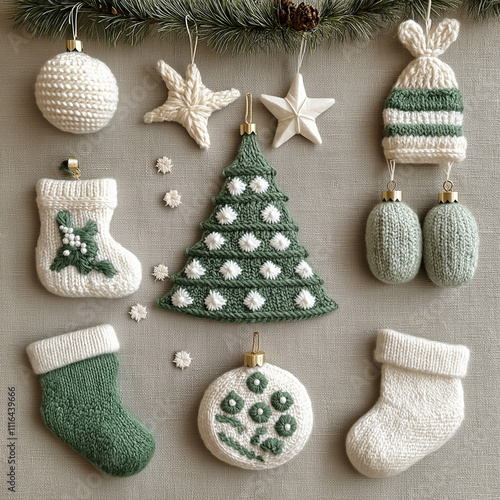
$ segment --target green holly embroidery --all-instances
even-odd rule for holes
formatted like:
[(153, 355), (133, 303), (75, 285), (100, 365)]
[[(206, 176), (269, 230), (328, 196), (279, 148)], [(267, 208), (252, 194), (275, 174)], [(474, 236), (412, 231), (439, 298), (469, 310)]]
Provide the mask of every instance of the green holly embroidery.
[(223, 411), (232, 415), (236, 414), (240, 412), (244, 405), (244, 401), (238, 394), (233, 391), (231, 391), (221, 403), (221, 407)]
[(267, 438), (260, 446), (260, 448), (264, 451), (269, 452), (275, 455), (280, 455), (283, 451), (283, 441), (279, 440), (275, 438)]
[(253, 421), (260, 423), (266, 423), (272, 415), (272, 412), (269, 406), (264, 403), (259, 402), (254, 404), (249, 410), (249, 414)]
[(276, 431), (280, 437), (288, 437), (292, 435), (296, 431), (297, 425), (296, 421), (294, 417), (290, 415), (282, 415), (278, 420), (274, 426)]
[(293, 399), (288, 392), (280, 391), (276, 391), (271, 397), (271, 403), (274, 408), (278, 411), (282, 412), (287, 411), (291, 407), (293, 403)]
[(257, 394), (262, 394), (267, 386), (268, 382), (266, 378), (260, 372), (256, 372), (247, 379), (246, 383), (249, 390)]
[(98, 248), (94, 238), (98, 231), (97, 225), (95, 221), (89, 220), (84, 228), (73, 228), (70, 215), (68, 211), (60, 211), (57, 215), (57, 222), (59, 229), (62, 242), (62, 246), (58, 249), (57, 254), (49, 269), (58, 272), (68, 266), (75, 266), (81, 274), (86, 275), (95, 270), (104, 274), (110, 278), (114, 276), (117, 272), (113, 265), (107, 260), (96, 261), (95, 258)]

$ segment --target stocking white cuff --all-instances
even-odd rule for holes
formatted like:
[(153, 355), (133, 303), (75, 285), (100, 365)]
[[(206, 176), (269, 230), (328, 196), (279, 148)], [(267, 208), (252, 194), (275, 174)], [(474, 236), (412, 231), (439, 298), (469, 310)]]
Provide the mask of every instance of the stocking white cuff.
[(87, 208), (89, 202), (94, 207), (100, 204), (113, 208), (117, 207), (117, 184), (115, 179), (107, 178), (105, 179), (75, 180), (64, 180), (40, 179), (37, 184), (37, 203), (39, 208)]
[(119, 344), (114, 328), (110, 325), (101, 325), (53, 337), (32, 343), (27, 348), (27, 353), (35, 373), (42, 374), (82, 360), (108, 353), (118, 352)]
[(439, 375), (462, 378), (466, 375), (469, 356), (469, 349), (462, 345), (454, 345), (428, 340), (397, 332), (393, 330), (385, 329), (379, 331), (374, 355), (376, 360), (381, 363), (386, 363), (412, 370)]

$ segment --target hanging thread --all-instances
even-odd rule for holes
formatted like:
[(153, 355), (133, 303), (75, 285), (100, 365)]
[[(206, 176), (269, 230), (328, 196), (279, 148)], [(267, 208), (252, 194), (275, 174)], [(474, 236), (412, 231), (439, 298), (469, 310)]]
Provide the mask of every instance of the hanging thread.
[(304, 58), (307, 45), (306, 46), (306, 41), (305, 37), (302, 37), (301, 44), (298, 57), (297, 72), (298, 73), (300, 73), (300, 71), (303, 61)]
[(389, 160), (387, 164), (390, 176), (390, 180), (387, 184), (387, 189), (391, 191), (396, 189), (397, 185), (396, 181), (395, 180), (395, 175), (396, 161), (394, 160)]
[(427, 10), (426, 18), (425, 22), (426, 28), (426, 38), (427, 46), (429, 46), (429, 36), (431, 25), (432, 25), (431, 16), (432, 0), (429, 0)]
[(188, 21), (189, 17), (190, 16), (186, 16), (185, 18), (185, 22), (188, 35), (189, 39), (190, 46), (191, 60), (191, 64), (194, 64), (195, 57), (197, 49), (198, 41), (198, 31), (196, 23), (195, 26), (195, 40), (193, 45), (193, 42), (192, 35), (190, 30)]

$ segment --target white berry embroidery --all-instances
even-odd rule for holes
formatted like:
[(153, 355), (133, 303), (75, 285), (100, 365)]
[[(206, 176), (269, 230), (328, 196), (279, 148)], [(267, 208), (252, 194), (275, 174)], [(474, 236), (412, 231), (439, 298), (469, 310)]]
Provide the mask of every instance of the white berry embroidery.
[(160, 281), (164, 281), (169, 275), (169, 271), (167, 266), (163, 264), (159, 264), (159, 265), (153, 267), (153, 273), (150, 274), (155, 277), (155, 281), (160, 280)]
[(160, 173), (164, 174), (172, 171), (172, 162), (168, 157), (164, 156), (164, 157), (158, 159), (156, 163), (156, 167), (158, 171), (158, 173)]
[(168, 207), (174, 208), (178, 207), (181, 203), (181, 196), (178, 192), (177, 190), (170, 190), (170, 191), (166, 193), (163, 199), (164, 200), (166, 205), (164, 206), (170, 206)]
[(262, 242), (256, 238), (252, 233), (246, 233), (240, 237), (238, 241), (238, 244), (241, 250), (247, 252), (251, 252), (257, 249)]
[(181, 288), (180, 288), (172, 295), (171, 300), (172, 303), (175, 307), (184, 308), (192, 304), (193, 300), (185, 289)]
[(267, 279), (275, 279), (281, 272), (281, 268), (272, 262), (271, 261), (267, 261), (260, 267), (259, 271), (262, 276)]
[(249, 184), (249, 186), (252, 191), (258, 194), (261, 194), (267, 191), (269, 184), (263, 177), (259, 176), (256, 176)]
[(237, 196), (242, 194), (245, 191), (246, 185), (242, 180), (236, 177), (235, 177), (228, 183), (227, 188), (231, 195)]
[(180, 368), (182, 370), (185, 368), (189, 367), (192, 361), (191, 354), (185, 351), (180, 351), (175, 353), (174, 360), (171, 362), (175, 363), (176, 367)]
[(313, 273), (312, 269), (309, 264), (305, 261), (303, 260), (294, 268), (295, 272), (302, 278), (308, 278), (312, 277), (314, 273)]
[(147, 306), (138, 303), (131, 307), (129, 313), (131, 317), (131, 318), (137, 322), (138, 322), (147, 317)]
[(225, 280), (231, 280), (236, 278), (242, 273), (242, 269), (240, 267), (236, 262), (229, 260), (228, 259), (221, 267), (219, 271), (223, 276)]
[(202, 277), (206, 272), (206, 271), (197, 259), (193, 259), (190, 264), (187, 265), (184, 272), (189, 279), (198, 279)]
[(243, 302), (244, 304), (249, 310), (254, 311), (261, 309), (265, 302), (265, 298), (257, 292), (255, 291), (250, 291), (245, 298)]
[(286, 250), (290, 245), (291, 243), (289, 239), (287, 237), (280, 233), (276, 233), (270, 241), (270, 245), (277, 250), (280, 251)]
[(215, 311), (219, 310), (223, 308), (227, 301), (219, 292), (211, 290), (208, 295), (205, 299), (205, 305), (209, 311)]
[(232, 224), (237, 217), (237, 213), (235, 212), (233, 208), (228, 205), (226, 205), (223, 207), (217, 212), (216, 217), (219, 223), (219, 224), (223, 225)]
[(295, 302), (299, 308), (305, 310), (313, 308), (315, 304), (316, 300), (314, 296), (308, 291), (304, 289), (301, 290), (301, 291), (295, 299)]
[(279, 222), (281, 215), (279, 211), (274, 205), (270, 204), (269, 203), (261, 212), (261, 216), (264, 222), (273, 224)]
[(204, 242), (208, 249), (211, 250), (217, 250), (221, 248), (225, 242), (225, 238), (219, 233), (217, 232), (213, 232), (211, 233), (205, 237)]

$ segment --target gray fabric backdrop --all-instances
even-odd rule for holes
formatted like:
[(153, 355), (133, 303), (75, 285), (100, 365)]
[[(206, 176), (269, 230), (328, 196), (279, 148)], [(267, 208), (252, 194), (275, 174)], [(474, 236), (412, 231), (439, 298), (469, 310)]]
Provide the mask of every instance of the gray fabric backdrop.
[[(456, 289), (437, 289), (422, 271), (412, 283), (394, 287), (383, 285), (371, 276), (364, 255), (364, 222), (388, 180), (381, 148), (383, 103), (401, 70), (412, 59), (391, 29), (371, 42), (322, 49), (305, 58), (302, 70), (310, 97), (334, 97), (338, 102), (317, 121), (325, 144), (319, 147), (297, 136), (276, 151), (271, 146), (276, 122), (256, 99), (254, 114), (263, 153), (278, 168), (278, 182), (290, 196), (289, 207), (300, 228), (300, 239), (311, 252), (310, 260), (325, 279), (327, 292), (339, 302), (339, 310), (317, 320), (259, 326), (269, 361), (294, 373), (308, 388), (315, 410), (315, 424), (310, 441), (298, 457), (279, 469), (255, 473), (233, 468), (215, 459), (203, 446), (196, 428), (197, 409), (205, 388), (217, 376), (240, 365), (255, 326), (217, 323), (159, 310), (153, 302), (170, 287), (151, 278), (152, 266), (163, 261), (175, 272), (185, 263), (185, 248), (200, 239), (199, 223), (212, 211), (210, 200), (222, 187), (221, 170), (231, 162), (237, 151), (244, 104), (243, 98), (213, 115), (208, 124), (213, 147), (202, 153), (179, 124), (142, 124), (142, 115), (163, 102), (167, 92), (154, 66), (161, 57), (182, 73), (190, 60), (187, 40), (111, 48), (88, 41), (87, 53), (108, 63), (120, 87), (119, 109), (109, 127), (94, 135), (76, 136), (61, 132), (46, 122), (34, 103), (34, 82), (41, 64), (64, 49), (64, 43), (30, 39), (12, 29), (3, 9), (0, 31), (1, 206), (0, 237), (2, 331), (0, 400), (2, 465), (0, 497), (7, 498), (6, 427), (7, 386), (17, 387), (17, 499), (234, 499), (266, 498), (349, 499), (486, 499), (499, 497), (500, 427), (498, 308), (500, 304), (498, 265), (499, 244), (500, 24), (463, 22), (459, 38), (442, 58), (455, 69), (466, 102), (465, 131), (469, 142), (468, 159), (452, 173), (463, 202), (475, 213), (481, 231), (480, 266), (472, 283)], [(367, 479), (356, 472), (345, 455), (344, 440), (349, 427), (376, 402), (379, 391), (379, 368), (371, 361), (377, 329), (386, 327), (435, 340), (466, 344), (471, 350), (470, 370), (464, 382), (467, 418), (456, 436), (444, 447), (399, 476), (388, 480)], [(38, 414), (41, 398), (38, 377), (31, 372), (24, 348), (32, 341), (105, 322), (115, 326), (121, 344), (119, 384), (124, 404), (154, 432), (158, 448), (149, 466), (135, 478), (119, 479), (105, 477), (47, 430)], [(141, 259), (145, 278), (135, 296), (111, 301), (56, 298), (44, 289), (36, 277), (34, 251), (39, 229), (34, 183), (41, 177), (60, 178), (57, 167), (64, 158), (79, 157), (84, 178), (114, 177), (118, 180), (119, 201), (112, 224), (112, 235)], [(206, 85), (216, 91), (228, 88), (285, 96), (295, 71), (296, 56), (236, 56), (215, 54), (201, 45), (196, 59)], [(397, 175), (408, 202), (422, 218), (435, 203), (444, 174), (436, 167), (401, 167)], [(162, 197), (169, 188), (180, 191), (184, 203), (175, 212), (164, 207)], [(192, 352), (193, 366), (182, 372), (171, 363), (175, 350)], [(148, 319), (137, 324), (128, 317), (129, 307), (137, 301), (149, 306)], [(175, 162), (172, 174), (157, 175), (154, 161), (165, 154)]]

